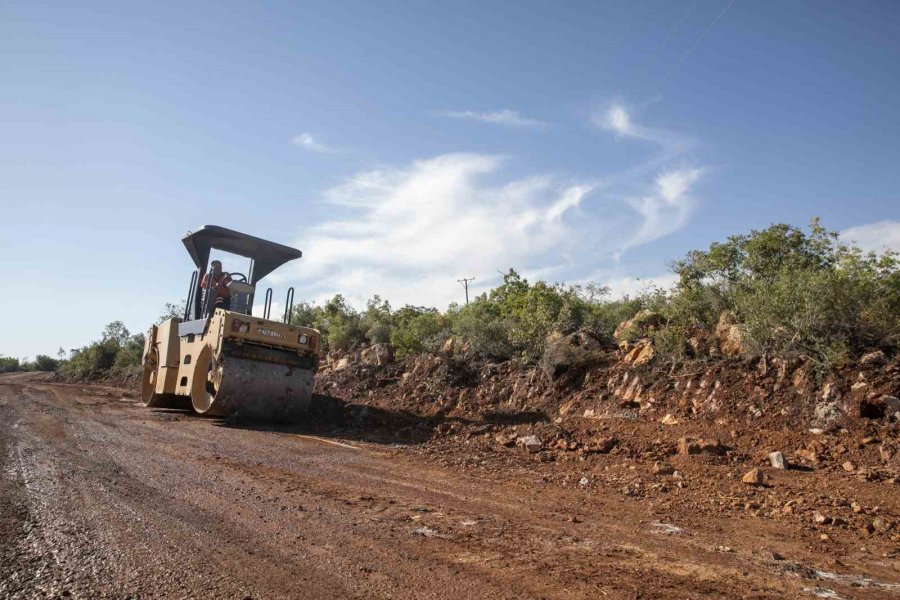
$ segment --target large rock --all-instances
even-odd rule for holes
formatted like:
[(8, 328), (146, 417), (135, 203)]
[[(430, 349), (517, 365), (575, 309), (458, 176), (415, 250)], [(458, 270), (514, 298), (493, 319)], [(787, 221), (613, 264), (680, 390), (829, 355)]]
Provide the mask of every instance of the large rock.
[(623, 359), (626, 362), (636, 366), (640, 366), (648, 363), (655, 357), (655, 349), (651, 340), (645, 339), (640, 341), (627, 352)]
[(347, 355), (339, 359), (334, 362), (332, 369), (336, 371), (348, 368), (352, 363), (352, 355)]
[(440, 352), (441, 354), (449, 357), (458, 356), (463, 356), (471, 354), (472, 347), (470, 341), (461, 337), (451, 336), (442, 343)]
[(746, 355), (748, 351), (746, 344), (744, 331), (739, 323), (735, 314), (730, 311), (723, 311), (720, 316), (715, 332), (715, 337), (718, 342), (721, 352), (726, 356), (730, 356), (734, 357)]
[(591, 333), (583, 330), (568, 335), (548, 344), (540, 361), (540, 367), (545, 376), (552, 380), (556, 379), (567, 373), (571, 373), (580, 370), (589, 365), (598, 361), (602, 354), (603, 346), (601, 340)]
[(885, 356), (883, 352), (879, 350), (870, 352), (863, 355), (860, 359), (860, 364), (868, 366), (877, 366), (885, 364), (887, 361)]
[(621, 322), (616, 329), (613, 335), (617, 341), (631, 341), (646, 337), (650, 331), (657, 329), (665, 323), (665, 318), (660, 314), (647, 309), (643, 309), (637, 313), (631, 319)]
[(360, 363), (372, 366), (384, 366), (392, 362), (394, 357), (392, 349), (389, 344), (381, 343), (372, 346), (363, 350), (360, 355)]

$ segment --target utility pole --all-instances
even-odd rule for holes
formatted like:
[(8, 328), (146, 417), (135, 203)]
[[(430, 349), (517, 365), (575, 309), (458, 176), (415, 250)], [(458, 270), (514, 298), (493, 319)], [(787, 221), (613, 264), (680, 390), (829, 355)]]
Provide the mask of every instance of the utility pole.
[(470, 278), (464, 278), (456, 280), (463, 285), (465, 289), (465, 293), (466, 305), (468, 305), (469, 301), (468, 290), (469, 282), (475, 280), (474, 276)]

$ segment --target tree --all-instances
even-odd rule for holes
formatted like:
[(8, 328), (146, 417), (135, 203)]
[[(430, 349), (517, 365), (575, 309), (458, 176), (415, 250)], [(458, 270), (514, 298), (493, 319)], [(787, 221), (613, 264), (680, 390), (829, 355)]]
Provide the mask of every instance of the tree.
[(179, 303), (167, 303), (164, 305), (163, 312), (157, 320), (156, 323), (158, 325), (172, 318), (183, 319), (185, 312), (185, 307), (186, 301), (182, 301)]
[(56, 371), (59, 366), (59, 361), (49, 356), (40, 354), (36, 356), (34, 363), (34, 369), (38, 371), (51, 372)]

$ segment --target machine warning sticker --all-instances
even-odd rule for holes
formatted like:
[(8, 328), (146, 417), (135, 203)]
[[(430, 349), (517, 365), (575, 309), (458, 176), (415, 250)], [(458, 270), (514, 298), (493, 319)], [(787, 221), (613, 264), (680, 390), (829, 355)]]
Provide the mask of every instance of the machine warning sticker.
[(280, 338), (284, 338), (284, 335), (280, 333), (268, 329), (261, 328), (257, 329), (259, 334), (267, 337)]

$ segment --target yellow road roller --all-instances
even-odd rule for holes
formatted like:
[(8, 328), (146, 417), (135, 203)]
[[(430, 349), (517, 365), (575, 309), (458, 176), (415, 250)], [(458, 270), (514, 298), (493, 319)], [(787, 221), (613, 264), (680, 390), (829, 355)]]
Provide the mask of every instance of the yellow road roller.
[[(185, 235), (182, 240), (196, 268), (192, 274), (183, 318), (171, 318), (148, 329), (143, 355), (142, 403), (147, 407), (189, 409), (210, 416), (292, 421), (303, 416), (311, 402), (314, 377), (318, 364), (320, 335), (317, 330), (290, 324), (294, 289), (288, 289), (282, 321), (271, 318), (272, 289), (266, 291), (258, 316), (252, 313), (258, 282), (280, 266), (303, 255), (300, 250), (217, 226), (207, 225)], [(209, 260), (213, 250), (250, 260), (246, 273), (223, 273), (220, 260)]]

